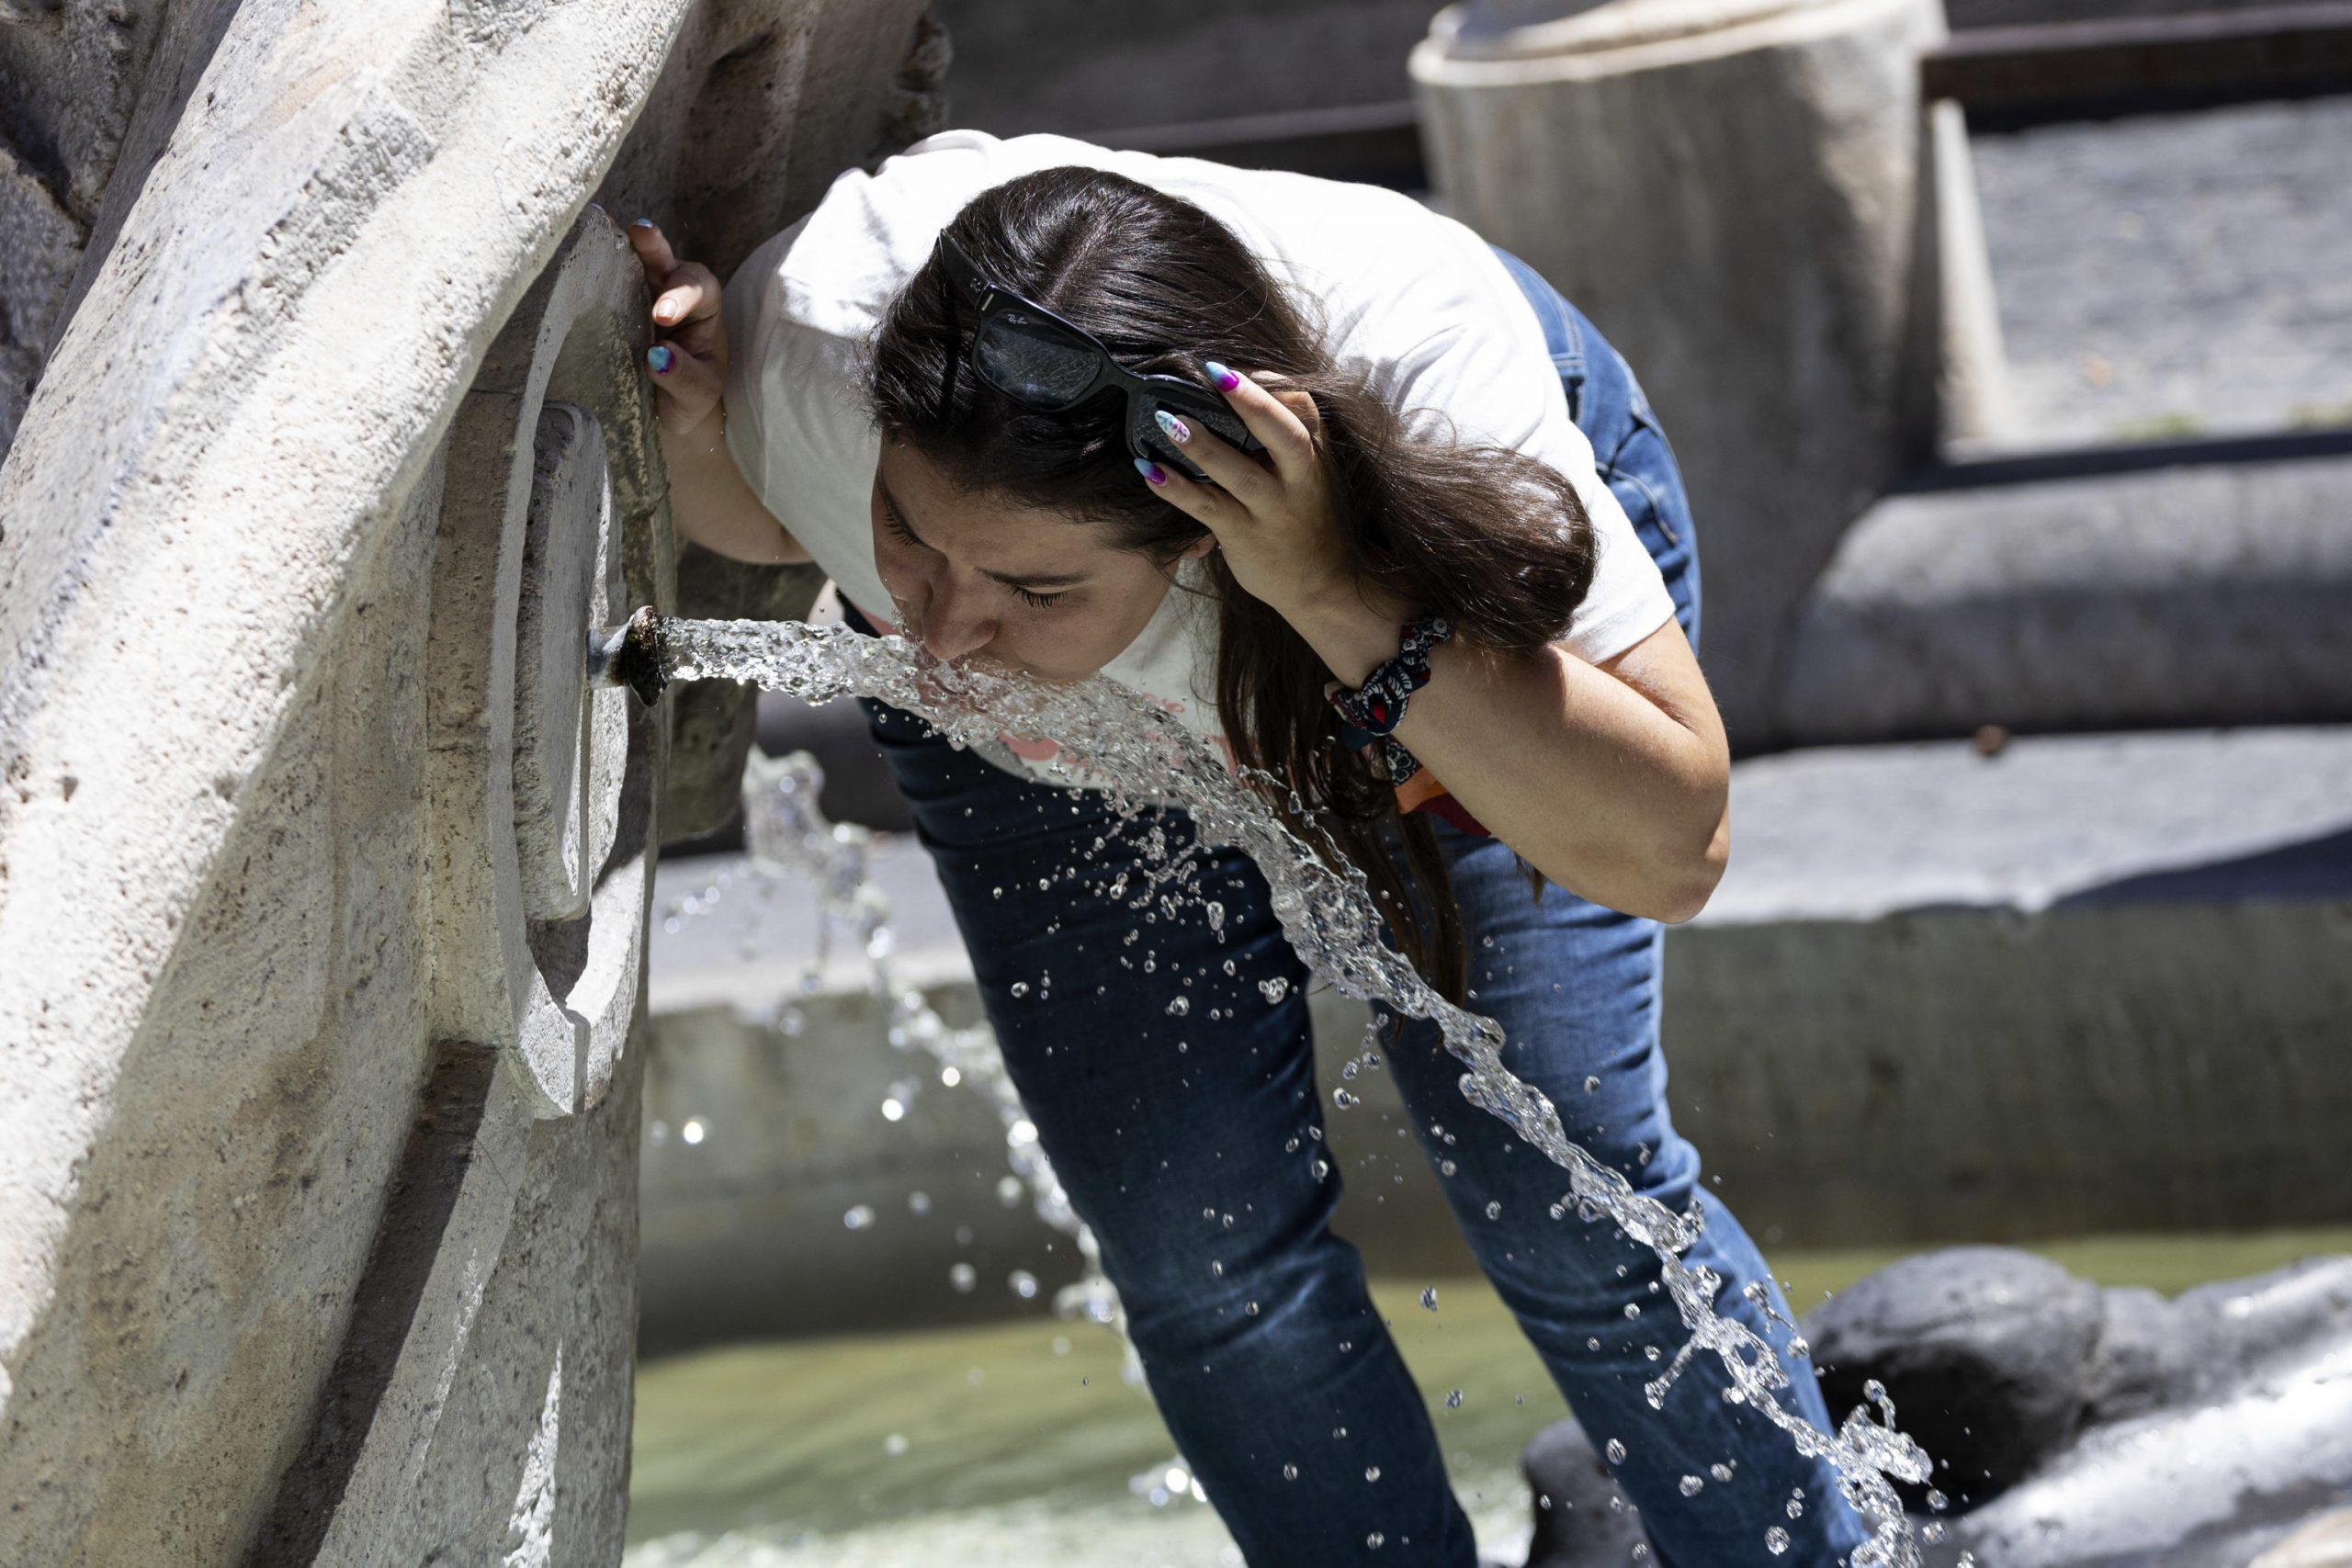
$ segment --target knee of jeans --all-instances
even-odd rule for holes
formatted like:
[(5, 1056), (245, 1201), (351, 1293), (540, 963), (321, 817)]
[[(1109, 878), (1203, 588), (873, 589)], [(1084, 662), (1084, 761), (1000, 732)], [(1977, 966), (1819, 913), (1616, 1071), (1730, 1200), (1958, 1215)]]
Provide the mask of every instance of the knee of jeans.
[(1156, 1249), (1146, 1259), (1113, 1259), (1106, 1248), (1105, 1269), (1119, 1292), (1129, 1337), (1148, 1363), (1211, 1354), (1251, 1337), (1298, 1332), (1308, 1322), (1326, 1325), (1347, 1314), (1347, 1303), (1360, 1294), (1361, 1259), (1351, 1244), (1319, 1227), (1312, 1235), (1284, 1246), (1255, 1251), (1183, 1247)]

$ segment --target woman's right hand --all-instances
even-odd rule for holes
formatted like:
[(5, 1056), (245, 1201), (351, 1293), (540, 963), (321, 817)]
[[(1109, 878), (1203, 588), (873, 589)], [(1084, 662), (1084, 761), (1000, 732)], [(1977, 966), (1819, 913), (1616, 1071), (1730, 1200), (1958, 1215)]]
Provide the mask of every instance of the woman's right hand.
[(722, 291), (719, 280), (702, 264), (677, 261), (664, 234), (649, 220), (638, 220), (623, 231), (642, 264), (652, 297), (650, 315), (655, 338), (643, 365), (655, 388), (656, 418), (665, 433), (681, 437), (710, 419), (722, 400), (729, 368), (728, 342), (721, 317)]

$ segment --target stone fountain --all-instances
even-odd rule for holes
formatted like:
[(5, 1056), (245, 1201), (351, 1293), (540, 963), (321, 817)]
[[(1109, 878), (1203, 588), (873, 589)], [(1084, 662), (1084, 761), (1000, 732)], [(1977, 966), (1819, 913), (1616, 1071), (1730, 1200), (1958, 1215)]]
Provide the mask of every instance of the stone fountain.
[(749, 707), (715, 692), (687, 716), (584, 681), (588, 630), (635, 607), (796, 613), (813, 583), (677, 555), (643, 376), (647, 285), (616, 218), (646, 211), (721, 275), (850, 168), (937, 127), (944, 42), (915, 0), (310, 6), (0, 6), (0, 276), (7, 279), (0, 384), (0, 1562), (609, 1564), (621, 1548), (635, 1323), (636, 1177), (648, 896), (660, 844), (712, 792), (732, 797)]

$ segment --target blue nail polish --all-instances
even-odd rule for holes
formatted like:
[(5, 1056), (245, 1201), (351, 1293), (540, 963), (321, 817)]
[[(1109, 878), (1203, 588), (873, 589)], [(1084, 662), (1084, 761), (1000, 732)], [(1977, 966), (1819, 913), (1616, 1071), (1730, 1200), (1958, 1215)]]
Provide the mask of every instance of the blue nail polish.
[(605, 211), (599, 203), (593, 201), (587, 204), (588, 209), (603, 215)]
[(656, 374), (665, 373), (672, 368), (674, 362), (674, 353), (668, 344), (655, 344), (647, 351), (648, 363)]
[(1205, 368), (1214, 384), (1221, 390), (1231, 390), (1239, 385), (1239, 378), (1227, 367), (1216, 360), (1205, 361)]
[(632, 221), (630, 226), (649, 229), (654, 226), (652, 220), (649, 218), (640, 218)]
[(1164, 409), (1154, 410), (1154, 416), (1160, 428), (1174, 441), (1180, 444), (1188, 443), (1192, 436), (1191, 429), (1184, 421)]
[(1164, 484), (1167, 475), (1155, 461), (1138, 457), (1134, 459), (1135, 465), (1140, 474), (1154, 485)]

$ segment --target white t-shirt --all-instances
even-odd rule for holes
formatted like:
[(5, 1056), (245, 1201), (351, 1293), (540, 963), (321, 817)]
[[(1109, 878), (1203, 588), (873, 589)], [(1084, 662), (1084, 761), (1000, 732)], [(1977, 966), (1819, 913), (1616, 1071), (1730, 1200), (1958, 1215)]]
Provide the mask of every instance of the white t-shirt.
[[(1401, 194), (1374, 186), (1102, 147), (1063, 136), (950, 130), (927, 137), (866, 172), (843, 172), (811, 212), (756, 247), (725, 285), (723, 304), (730, 351), (726, 434), (732, 455), (761, 500), (865, 616), (886, 628), (890, 600), (877, 575), (867, 499), (881, 443), (863, 415), (852, 353), (875, 330), (897, 289), (927, 260), (941, 229), (978, 193), (1026, 172), (1069, 164), (1109, 169), (1192, 201), (1227, 225), (1283, 284), (1320, 304), (1331, 356), (1343, 370), (1363, 374), (1401, 410), (1442, 410), (1464, 440), (1493, 442), (1541, 458), (1567, 477), (1598, 533), (1599, 554), (1591, 586), (1561, 641), (1597, 664), (1638, 642), (1674, 615), (1662, 577), (1597, 468), (1589, 441), (1572, 420), (1537, 317), (1510, 274), (1474, 230)], [(1170, 592), (1141, 634), (1102, 671), (1168, 708), (1198, 732), (1223, 741), (1214, 691), (1216, 619), (1197, 595)], [(1037, 777), (1055, 750), (1049, 740), (1007, 739)]]

